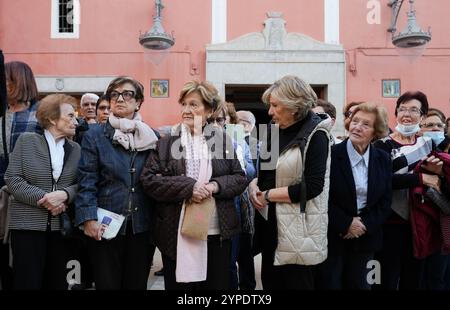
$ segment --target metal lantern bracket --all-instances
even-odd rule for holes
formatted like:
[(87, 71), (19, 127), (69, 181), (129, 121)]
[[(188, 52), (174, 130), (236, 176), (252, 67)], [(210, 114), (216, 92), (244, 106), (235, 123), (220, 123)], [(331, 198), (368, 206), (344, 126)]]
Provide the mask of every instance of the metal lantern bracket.
[(170, 48), (174, 45), (175, 41), (174, 37), (166, 33), (162, 25), (161, 18), (161, 12), (164, 7), (161, 0), (156, 0), (155, 3), (156, 10), (156, 14), (153, 19), (154, 21), (152, 26), (150, 30), (144, 34), (139, 36), (139, 42), (144, 48), (152, 50), (165, 50)]
[(409, 0), (410, 6), (410, 10), (407, 12), (408, 20), (406, 28), (401, 33), (395, 34), (397, 30), (397, 26), (396, 26), (399, 14), (402, 6), (405, 0), (391, 0), (387, 5), (392, 8), (391, 24), (387, 31), (392, 33), (392, 42), (396, 47), (405, 48), (416, 47), (424, 45), (428, 43), (431, 39), (431, 32), (429, 28), (428, 32), (423, 31), (417, 23), (416, 16), (414, 8), (414, 0)]

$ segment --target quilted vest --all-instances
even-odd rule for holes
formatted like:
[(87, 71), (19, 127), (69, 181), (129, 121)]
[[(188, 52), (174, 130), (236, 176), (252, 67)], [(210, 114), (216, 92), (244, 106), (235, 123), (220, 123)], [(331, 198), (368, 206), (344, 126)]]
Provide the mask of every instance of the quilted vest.
[[(276, 212), (278, 232), (278, 244), (275, 253), (274, 265), (296, 264), (301, 265), (315, 265), (324, 261), (327, 257), (328, 202), (331, 154), (331, 145), (329, 143), (324, 186), (323, 191), (316, 197), (306, 202), (306, 208), (305, 213), (300, 213), (300, 203), (276, 203)], [(300, 183), (305, 161), (301, 152), (300, 147), (296, 146), (288, 149), (281, 154), (277, 161), (276, 176), (276, 187), (283, 187)], [(324, 122), (320, 122), (308, 137), (304, 152), (306, 155), (310, 140), (314, 133), (319, 130), (324, 131), (329, 137), (329, 125)]]

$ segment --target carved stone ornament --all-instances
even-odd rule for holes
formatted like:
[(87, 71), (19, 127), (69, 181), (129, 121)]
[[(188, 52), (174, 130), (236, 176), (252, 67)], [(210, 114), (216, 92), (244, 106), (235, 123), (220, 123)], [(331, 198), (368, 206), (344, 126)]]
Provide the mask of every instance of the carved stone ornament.
[(58, 91), (62, 91), (63, 90), (65, 85), (64, 84), (64, 79), (60, 78), (57, 78), (55, 82), (55, 87)]
[(267, 15), (268, 19), (266, 19), (264, 23), (265, 27), (263, 33), (265, 37), (266, 41), (266, 49), (275, 50), (283, 50), (283, 42), (287, 33), (285, 27), (286, 21), (282, 17), (283, 14), (279, 12), (268, 12)]

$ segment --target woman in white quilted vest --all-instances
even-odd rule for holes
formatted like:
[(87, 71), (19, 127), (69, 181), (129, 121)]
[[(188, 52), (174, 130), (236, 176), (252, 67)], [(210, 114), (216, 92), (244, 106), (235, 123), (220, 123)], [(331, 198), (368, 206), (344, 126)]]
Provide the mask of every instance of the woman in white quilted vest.
[(262, 254), (262, 265), (261, 276), (264, 289), (314, 289), (314, 266), (324, 261), (327, 256), (328, 196), (330, 161), (330, 122), (325, 122), (311, 110), (316, 104), (317, 96), (309, 85), (296, 76), (284, 76), (263, 93), (262, 101), (269, 106), (269, 113), (275, 125), (270, 126), (267, 137), (263, 138), (260, 153), (258, 175), (250, 184), (250, 194), (252, 202), (257, 210), (255, 217), (255, 245), (260, 247)]

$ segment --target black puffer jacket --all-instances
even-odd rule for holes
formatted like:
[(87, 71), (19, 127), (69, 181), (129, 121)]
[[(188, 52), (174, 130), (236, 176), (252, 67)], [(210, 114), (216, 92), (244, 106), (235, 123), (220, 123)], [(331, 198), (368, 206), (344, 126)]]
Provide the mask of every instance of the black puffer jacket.
[[(180, 144), (180, 135), (162, 137), (158, 142), (156, 150), (151, 152), (143, 169), (141, 180), (146, 193), (156, 201), (156, 214), (153, 232), (155, 243), (162, 253), (175, 260), (176, 256), (177, 238), (178, 227), (183, 201), (192, 197), (193, 188), (196, 180), (186, 176), (185, 163), (184, 159), (175, 159), (171, 153), (172, 145), (176, 143)], [(223, 144), (223, 152), (220, 152), (221, 158), (212, 157), (212, 174), (211, 181), (216, 181), (220, 189), (215, 197), (221, 235), (221, 239), (229, 239), (240, 231), (239, 219), (234, 204), (234, 198), (242, 193), (248, 185), (248, 182), (233, 149), (233, 145), (227, 136), (213, 133), (206, 137), (209, 146)], [(230, 153), (234, 159), (220, 159), (230, 157)], [(180, 146), (180, 153), (183, 151)]]

